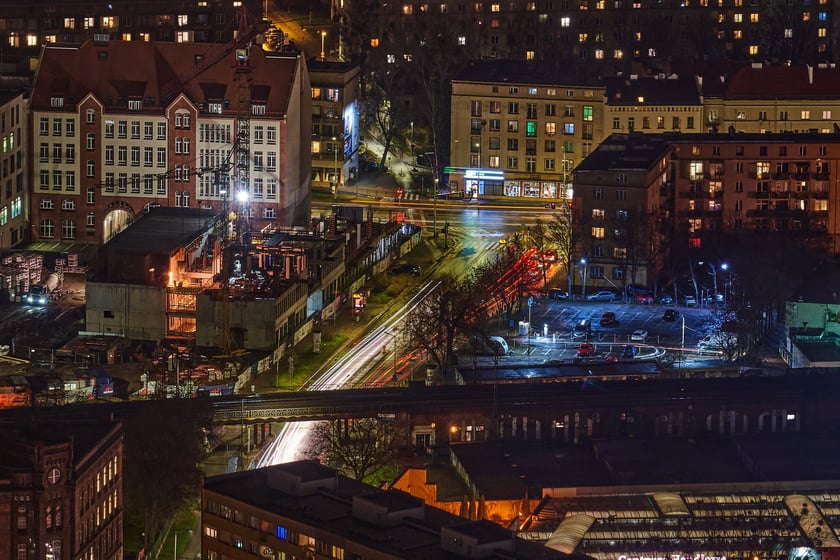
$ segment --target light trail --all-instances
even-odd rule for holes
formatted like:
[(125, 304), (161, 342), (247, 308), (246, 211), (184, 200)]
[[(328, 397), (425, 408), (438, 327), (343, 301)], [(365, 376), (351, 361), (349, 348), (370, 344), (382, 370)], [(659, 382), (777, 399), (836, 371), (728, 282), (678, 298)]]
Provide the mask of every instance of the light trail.
[[(366, 376), (374, 366), (387, 356), (387, 349), (399, 335), (398, 331), (407, 316), (427, 297), (439, 287), (440, 281), (430, 281), (419, 288), (400, 309), (389, 317), (323, 373), (314, 375), (301, 386), (300, 390), (323, 391), (352, 387), (357, 378)], [(309, 435), (316, 422), (289, 422), (284, 425), (273, 440), (252, 464), (253, 469), (308, 458), (305, 452)]]

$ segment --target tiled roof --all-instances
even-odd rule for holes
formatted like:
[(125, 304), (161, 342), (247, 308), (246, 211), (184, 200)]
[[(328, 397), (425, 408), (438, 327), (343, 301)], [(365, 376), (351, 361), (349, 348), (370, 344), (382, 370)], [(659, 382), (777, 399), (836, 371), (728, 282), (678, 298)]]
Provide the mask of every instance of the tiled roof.
[[(196, 104), (212, 99), (235, 100), (237, 83), (235, 79), (235, 52), (224, 45), (185, 43), (123, 41), (114, 40), (104, 44), (89, 41), (78, 47), (45, 46), (36, 77), (32, 97), (32, 108), (48, 108), (52, 97), (64, 96), (64, 107), (73, 106), (91, 92), (105, 105), (124, 104), (126, 98), (144, 98), (144, 110), (160, 111), (161, 104), (168, 104), (181, 90)], [(267, 102), (266, 112), (270, 114), (284, 114), (287, 108), (291, 84), (300, 60), (299, 56), (268, 53), (253, 45), (249, 50), (251, 92), (259, 92), (259, 101)], [(154, 106), (149, 106), (148, 99), (154, 99)]]
[(609, 105), (643, 105), (652, 106), (675, 105), (701, 105), (700, 97), (695, 80), (686, 78), (661, 78), (644, 77), (634, 78), (620, 77), (603, 80), (606, 87), (606, 95)]
[(732, 99), (768, 99), (833, 99), (840, 98), (840, 69), (827, 67), (789, 66), (771, 66), (755, 67), (747, 66), (739, 69), (727, 79), (725, 98)]

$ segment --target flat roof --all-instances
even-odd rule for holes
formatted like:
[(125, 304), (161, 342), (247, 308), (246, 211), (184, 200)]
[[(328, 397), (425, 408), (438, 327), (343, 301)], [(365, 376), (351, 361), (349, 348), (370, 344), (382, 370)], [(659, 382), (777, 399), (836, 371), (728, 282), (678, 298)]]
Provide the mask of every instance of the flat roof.
[(153, 207), (143, 214), (126, 228), (107, 242), (105, 246), (108, 250), (118, 250), (123, 253), (148, 254), (172, 254), (214, 226), (215, 222), (222, 219), (222, 215), (216, 211), (197, 208)]

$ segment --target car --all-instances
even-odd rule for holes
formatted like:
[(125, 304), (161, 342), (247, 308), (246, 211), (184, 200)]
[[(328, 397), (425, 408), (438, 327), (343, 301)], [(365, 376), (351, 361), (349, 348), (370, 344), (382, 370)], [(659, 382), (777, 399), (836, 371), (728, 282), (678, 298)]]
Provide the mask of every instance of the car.
[(713, 296), (712, 295), (708, 295), (703, 298), (704, 305), (710, 305), (713, 303), (723, 303), (724, 299), (723, 294), (718, 293)]
[(657, 299), (658, 304), (663, 304), (667, 305), (672, 304), (674, 300), (673, 299), (670, 295), (664, 294)]
[(595, 346), (591, 343), (584, 343), (580, 345), (577, 351), (577, 356), (582, 358), (589, 357), (593, 356), (595, 352)]
[(636, 291), (633, 296), (635, 301), (642, 304), (652, 304), (654, 300), (652, 296), (649, 292), (643, 291)]
[(606, 290), (600, 290), (600, 291), (587, 295), (586, 298), (587, 301), (613, 301), (617, 298), (614, 292)]
[(421, 269), (418, 265), (410, 264), (402, 264), (391, 268), (390, 273), (395, 275), (402, 274), (410, 274), (414, 276), (420, 275)]
[(641, 329), (637, 329), (632, 332), (630, 337), (631, 341), (641, 342), (645, 342), (648, 336), (648, 331)]
[(547, 294), (550, 299), (561, 300), (567, 300), (569, 295), (568, 292), (562, 289), (554, 288), (549, 290)]
[(600, 320), (600, 325), (603, 327), (610, 327), (617, 326), (619, 323), (614, 312), (604, 312)]
[(591, 334), (591, 323), (589, 319), (584, 319), (577, 322), (574, 327), (572, 333), (573, 338), (588, 338)]
[(550, 249), (544, 252), (542, 256), (542, 261), (552, 263), (557, 261), (558, 256), (556, 250)]
[(697, 302), (695, 297), (694, 296), (686, 295), (688, 296), (684, 296), (684, 305), (687, 307), (691, 307), (696, 306)]
[(621, 358), (624, 359), (632, 359), (636, 357), (639, 352), (638, 348), (634, 345), (625, 345), (622, 351)]
[(679, 311), (675, 309), (666, 309), (663, 315), (662, 319), (665, 321), (672, 322), (677, 320), (680, 316)]

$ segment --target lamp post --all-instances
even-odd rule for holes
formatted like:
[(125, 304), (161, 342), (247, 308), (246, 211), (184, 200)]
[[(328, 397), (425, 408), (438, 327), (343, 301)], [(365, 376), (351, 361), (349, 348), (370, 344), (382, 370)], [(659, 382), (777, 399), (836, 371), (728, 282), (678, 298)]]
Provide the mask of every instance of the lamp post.
[(334, 155), (333, 178), (334, 185), (333, 188), (334, 199), (337, 199), (337, 194), (339, 182), (339, 179), (337, 163), (338, 146), (337, 141), (337, 137), (333, 136), (332, 138)]
[(587, 268), (587, 262), (585, 258), (580, 258), (580, 264), (581, 266), (580, 271), (582, 279), (582, 284), (581, 299), (585, 299), (586, 286)]
[[(178, 536), (179, 532), (176, 531), (174, 534), (173, 560), (178, 560)], [(192, 535), (193, 532), (191, 528), (187, 531), (182, 531), (188, 535)]]
[(320, 32), (321, 36), (321, 48), (320, 57), (323, 62), (325, 59), (325, 43), (326, 31), (322, 31)]
[(434, 178), (433, 185), (433, 236), (436, 240), (437, 237), (436, 220), (436, 203), (438, 195), (438, 184), (439, 178)]
[(532, 306), (534, 303), (534, 297), (530, 295), (527, 302), (528, 306), (528, 321), (527, 344), (527, 355), (531, 355), (531, 319), (532, 321), (531, 314)]

